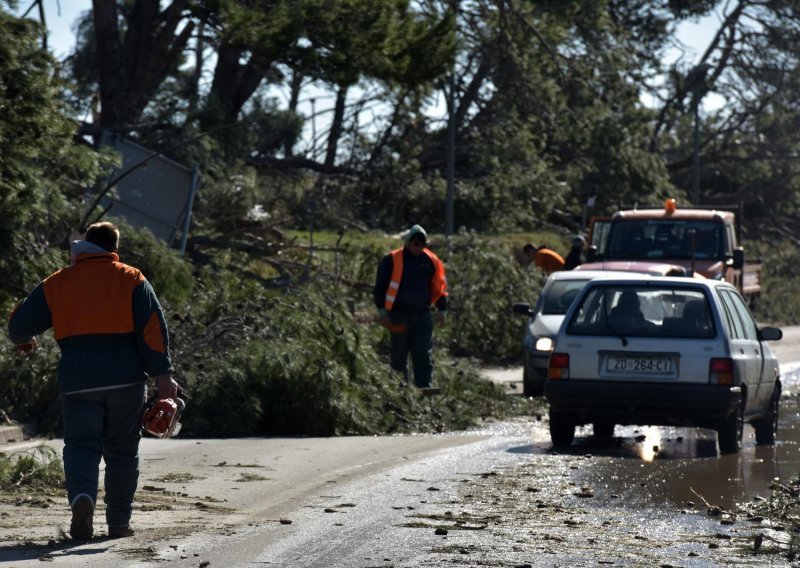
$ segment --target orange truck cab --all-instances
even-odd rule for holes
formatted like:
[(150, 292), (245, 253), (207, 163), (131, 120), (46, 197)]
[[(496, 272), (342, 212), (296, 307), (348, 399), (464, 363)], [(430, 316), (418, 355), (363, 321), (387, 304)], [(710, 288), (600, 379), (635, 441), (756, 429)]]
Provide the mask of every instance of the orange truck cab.
[(760, 262), (746, 263), (741, 242), (740, 210), (736, 208), (716, 207), (696, 207), (689, 209), (679, 209), (674, 199), (667, 199), (663, 208), (636, 208), (619, 210), (612, 217), (592, 219), (586, 268), (602, 269), (607, 265), (619, 266), (619, 261), (647, 261), (682, 266), (689, 277), (697, 274), (709, 279), (726, 280), (738, 288), (743, 295), (751, 299), (759, 295), (761, 289)]

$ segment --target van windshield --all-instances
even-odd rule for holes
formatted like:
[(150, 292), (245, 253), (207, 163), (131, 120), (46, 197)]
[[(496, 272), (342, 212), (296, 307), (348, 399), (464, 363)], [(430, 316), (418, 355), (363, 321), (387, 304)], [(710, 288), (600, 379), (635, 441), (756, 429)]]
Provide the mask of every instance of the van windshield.
[(613, 260), (644, 259), (652, 260), (674, 259), (691, 259), (693, 250), (695, 259), (722, 259), (725, 255), (724, 223), (713, 220), (632, 219), (615, 221), (611, 225), (609, 238), (604, 255), (604, 259)]

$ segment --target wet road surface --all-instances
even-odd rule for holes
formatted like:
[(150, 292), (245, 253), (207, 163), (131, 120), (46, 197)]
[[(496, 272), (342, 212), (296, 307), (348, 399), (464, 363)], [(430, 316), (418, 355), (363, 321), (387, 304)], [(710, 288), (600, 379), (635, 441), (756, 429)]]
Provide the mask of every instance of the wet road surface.
[[(635, 500), (641, 504), (655, 505), (670, 503), (683, 507), (689, 501), (702, 505), (702, 498), (711, 503), (728, 508), (740, 503), (769, 495), (769, 484), (778, 479), (787, 481), (800, 473), (800, 350), (800, 328), (788, 327), (784, 329), (784, 340), (771, 345), (781, 362), (781, 377), (783, 388), (777, 440), (775, 446), (756, 446), (752, 426), (745, 425), (742, 451), (737, 455), (718, 455), (716, 431), (696, 428), (616, 426), (614, 440), (600, 445), (592, 438), (592, 425), (577, 428), (575, 441), (569, 449), (558, 453), (614, 458), (592, 468), (586, 481), (616, 491), (628, 490), (637, 485), (643, 489), (636, 494)], [(504, 385), (509, 394), (515, 394), (521, 387), (521, 367), (494, 372), (493, 380)], [(538, 444), (515, 450), (521, 452), (540, 453), (542, 448)]]

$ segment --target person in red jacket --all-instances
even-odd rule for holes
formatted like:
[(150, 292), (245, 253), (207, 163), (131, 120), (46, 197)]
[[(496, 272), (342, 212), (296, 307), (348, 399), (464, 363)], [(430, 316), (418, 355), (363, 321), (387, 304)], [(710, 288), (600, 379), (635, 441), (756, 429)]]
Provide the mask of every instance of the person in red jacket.
[(373, 295), (378, 314), (378, 321), (391, 331), (391, 368), (401, 372), (408, 381), (407, 362), (410, 351), (416, 387), (431, 388), (433, 367), (432, 350), (433, 321), (430, 307), (435, 306), (438, 312), (437, 323), (444, 326), (447, 303), (447, 286), (444, 265), (436, 255), (427, 248), (427, 234), (421, 226), (413, 225), (407, 233), (404, 247), (396, 249), (384, 257), (379, 263)]
[(161, 398), (177, 398), (177, 384), (172, 378), (173, 366), (170, 359), (167, 328), (160, 304), (152, 287), (139, 270), (120, 262), (118, 257), (119, 229), (111, 223), (103, 222), (89, 226), (83, 240), (72, 242), (71, 264), (57, 271), (38, 284), (11, 314), (8, 326), (9, 336), (20, 353), (28, 354), (37, 347), (35, 336), (51, 328), (61, 351), (58, 374), (64, 430), (63, 460), (68, 497), (72, 513), (70, 533), (75, 540), (89, 540), (93, 534), (93, 517), (98, 489), (100, 459), (105, 461), (105, 512), (109, 537), (116, 538), (134, 535), (130, 523), (132, 504), (138, 480), (138, 449), (141, 433), (139, 421), (146, 398), (147, 377), (155, 378)]

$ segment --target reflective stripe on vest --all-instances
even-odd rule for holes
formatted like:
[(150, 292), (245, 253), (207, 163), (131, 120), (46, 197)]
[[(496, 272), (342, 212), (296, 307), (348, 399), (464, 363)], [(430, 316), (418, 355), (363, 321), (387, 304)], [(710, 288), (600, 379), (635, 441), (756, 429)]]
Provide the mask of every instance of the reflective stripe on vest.
[[(391, 251), (393, 266), (390, 282), (387, 288), (384, 305), (386, 310), (391, 310), (396, 299), (402, 278), (403, 270), (403, 255), (404, 247)], [(442, 296), (447, 296), (447, 287), (445, 273), (443, 264), (439, 258), (433, 252), (426, 248), (422, 250), (430, 259), (434, 266), (434, 274), (431, 279), (430, 285), (431, 297), (431, 304), (435, 304)]]

